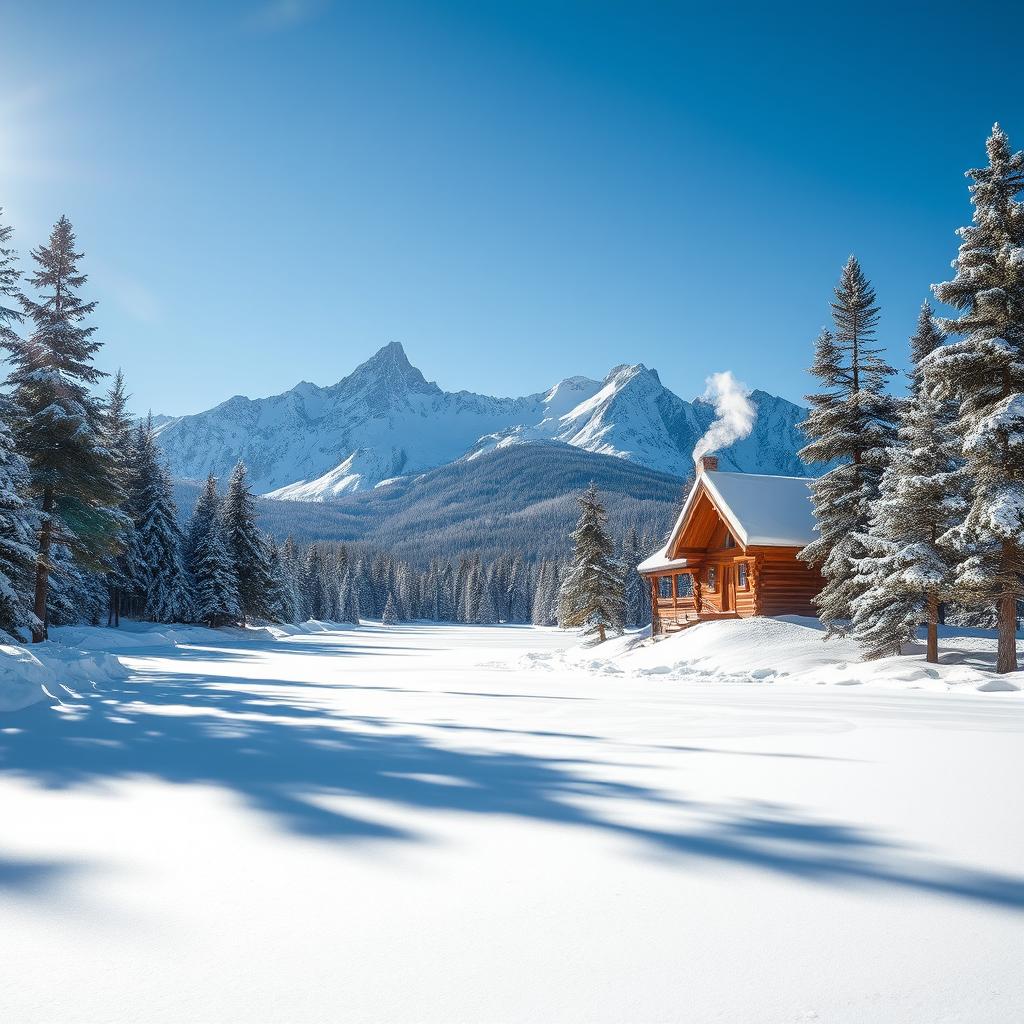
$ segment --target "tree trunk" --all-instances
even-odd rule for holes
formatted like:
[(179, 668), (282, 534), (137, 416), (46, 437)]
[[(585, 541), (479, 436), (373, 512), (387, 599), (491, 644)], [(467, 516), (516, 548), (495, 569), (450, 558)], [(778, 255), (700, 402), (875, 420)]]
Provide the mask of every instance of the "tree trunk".
[(47, 640), (47, 607), (49, 572), (49, 556), (52, 540), (52, 528), (51, 515), (54, 505), (53, 489), (45, 488), (42, 505), (43, 521), (39, 535), (39, 549), (36, 561), (36, 573), (34, 599), (34, 611), (37, 621), (32, 627), (32, 643), (38, 643)]
[(927, 642), (926, 653), (926, 662), (938, 664), (938, 645), (937, 628), (939, 620), (939, 602), (933, 593), (928, 600)]
[(1002, 673), (1017, 671), (1016, 640), (1016, 598), (1014, 594), (1004, 594), (1000, 599), (998, 607), (998, 633), (996, 673)]

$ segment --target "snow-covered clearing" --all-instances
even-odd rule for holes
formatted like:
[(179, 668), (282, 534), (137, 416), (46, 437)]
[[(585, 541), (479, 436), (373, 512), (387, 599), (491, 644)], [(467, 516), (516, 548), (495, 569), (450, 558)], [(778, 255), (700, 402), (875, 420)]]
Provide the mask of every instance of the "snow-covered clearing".
[[(412, 625), (244, 638), (202, 630), (176, 637), (127, 633), (117, 654), (129, 674), (70, 691), (0, 718), (0, 1020), (7, 1022), (622, 1021), (985, 1024), (1018, 1019), (1024, 1000), (1024, 805), (1024, 706), (1021, 693), (979, 692), (971, 685), (933, 690), (814, 685), (812, 678), (683, 672), (682, 636), (611, 658), (561, 652), (572, 640), (548, 629)], [(80, 630), (60, 638), (78, 648), (98, 647), (100, 631)], [(650, 671), (668, 652), (669, 672)]]

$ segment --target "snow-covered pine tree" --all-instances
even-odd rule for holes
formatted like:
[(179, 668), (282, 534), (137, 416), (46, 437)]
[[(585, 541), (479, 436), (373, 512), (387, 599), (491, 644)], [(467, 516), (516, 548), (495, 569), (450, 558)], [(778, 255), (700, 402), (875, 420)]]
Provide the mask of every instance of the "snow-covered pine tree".
[(572, 535), (574, 550), (570, 572), (561, 588), (561, 621), (567, 628), (582, 627), (584, 636), (596, 636), (598, 643), (605, 642), (608, 629), (621, 633), (624, 623), (624, 600), (621, 568), (614, 556), (614, 543), (607, 529), (607, 516), (593, 482), (579, 499), (580, 515)]
[(36, 511), (27, 497), (29, 482), (29, 470), (26, 462), (16, 450), (14, 439), (4, 419), (0, 417), (0, 630), (14, 637), (19, 627), (31, 627), (33, 623), (32, 606), (35, 558), (34, 535), (37, 524)]
[(534, 625), (546, 626), (552, 624), (547, 621), (547, 615), (550, 604), (551, 563), (547, 559), (542, 559), (536, 575), (533, 597), (531, 604), (530, 622)]
[(221, 514), (225, 530), (225, 542), (234, 564), (238, 582), (238, 593), (243, 619), (263, 615), (263, 598), (267, 588), (268, 573), (267, 554), (261, 533), (256, 524), (255, 497), (249, 488), (245, 464), (240, 461), (233, 469), (221, 508)]
[[(128, 409), (130, 399), (122, 370), (118, 369), (107, 395), (103, 417), (102, 442), (112, 460), (112, 471), (121, 495), (120, 510), (126, 511), (134, 481), (136, 462), (135, 430)], [(137, 568), (133, 563), (137, 546), (133, 539), (134, 523), (130, 513), (122, 516), (119, 550), (105, 556), (105, 571), (108, 595), (107, 626), (119, 627), (124, 595), (130, 592)]]
[[(8, 245), (13, 232), (13, 228), (0, 222), (0, 341), (7, 340), (18, 341), (10, 325), (22, 322), (22, 313), (15, 307), (19, 296), (18, 283), (21, 275), (16, 266), (17, 258), (16, 251)], [(4, 212), (0, 207), (0, 218)]]
[(375, 617), (376, 611), (375, 596), (368, 564), (361, 558), (356, 561), (353, 573), (353, 589), (359, 604), (360, 616)]
[(394, 592), (399, 605), (400, 613), (403, 620), (411, 620), (419, 618), (418, 580), (411, 567), (408, 563), (402, 562), (397, 566), (395, 574), (395, 588)]
[(828, 637), (844, 631), (838, 622), (852, 618), (853, 602), (868, 584), (858, 567), (865, 554), (861, 538), (868, 532), (872, 504), (877, 497), (888, 450), (895, 441), (897, 404), (884, 390), (895, 370), (886, 363), (874, 341), (878, 312), (875, 293), (854, 255), (850, 257), (841, 274), (831, 307), (836, 332), (823, 331), (817, 340), (814, 364), (809, 371), (822, 382), (823, 391), (806, 396), (812, 409), (801, 427), (810, 440), (799, 454), (805, 462), (840, 463), (810, 485), (820, 537), (801, 551), (799, 557), (820, 569), (826, 582), (815, 602)]
[(319, 620), (326, 619), (328, 615), (324, 560), (320, 547), (314, 543), (306, 549), (301, 572), (301, 586), (304, 608), (304, 618)]
[(450, 562), (446, 560), (440, 567), (437, 597), (438, 601), (437, 608), (439, 621), (455, 621), (454, 571)]
[[(910, 375), (910, 392), (912, 396), (918, 396), (924, 384), (924, 360), (943, 343), (943, 335), (939, 329), (930, 303), (926, 299), (920, 308), (916, 327), (910, 339), (911, 370)], [(947, 405), (952, 405), (947, 399)]]
[(375, 599), (376, 608), (379, 614), (383, 614), (383, 610), (388, 594), (393, 593), (395, 588), (394, 567), (393, 562), (381, 552), (373, 558), (370, 569), (370, 573)]
[(622, 562), (624, 582), (625, 624), (630, 627), (637, 627), (650, 622), (649, 599), (649, 588), (636, 569), (642, 558), (638, 536), (635, 525), (628, 530), (622, 545)]
[(189, 575), (191, 579), (193, 614), (197, 620), (213, 628), (239, 621), (241, 617), (236, 573), (226, 543), (216, 479), (210, 474), (196, 503), (188, 527), (185, 545)]
[(510, 569), (507, 596), (507, 608), (506, 621), (514, 623), (529, 623), (531, 615), (531, 587), (530, 570), (521, 553), (517, 553), (512, 562)]
[(281, 550), (282, 567), (288, 587), (288, 601), (290, 609), (289, 622), (296, 623), (303, 619), (304, 607), (300, 591), (300, 584), (301, 562), (297, 546), (293, 538), (290, 534), (286, 538)]
[(101, 344), (93, 340), (94, 327), (82, 325), (96, 304), (82, 301), (77, 292), (87, 280), (78, 267), (82, 254), (75, 251), (75, 236), (68, 218), (62, 216), (52, 230), (48, 243), (31, 251), (37, 267), (28, 280), (39, 295), (38, 302), (21, 293), (18, 299), (33, 328), (26, 340), (6, 329), (0, 342), (9, 353), (13, 427), (19, 450), (30, 465), (30, 491), (39, 504), (40, 522), (36, 549), (33, 642), (46, 639), (47, 603), (51, 563), (50, 549), (58, 535), (84, 570), (101, 570), (103, 557), (116, 547), (120, 518), (114, 507), (120, 499), (109, 454), (101, 441), (102, 405), (89, 390), (103, 375), (92, 361)]
[(144, 567), (140, 582), (144, 598), (143, 616), (154, 622), (174, 622), (187, 621), (191, 614), (189, 595), (189, 580), (182, 562), (183, 537), (178, 521), (178, 509), (173, 497), (170, 475), (161, 462), (151, 426), (148, 426), (140, 455), (138, 490), (138, 516), (135, 522), (135, 532)]
[(282, 552), (272, 535), (263, 534), (263, 543), (267, 558), (267, 589), (263, 604), (265, 617), (274, 622), (292, 622), (294, 618), (294, 610), (291, 600), (291, 590)]
[(51, 562), (50, 583), (47, 608), (49, 623), (55, 626), (74, 624), (83, 622), (93, 625), (99, 624), (105, 605), (105, 582), (100, 574), (81, 568), (76, 562), (69, 547), (58, 539), (56, 534), (51, 549)]
[(493, 624), (498, 622), (498, 613), (494, 598), (494, 586), (486, 571), (481, 568), (477, 576), (479, 583), (479, 593), (473, 618), (473, 622), (477, 624)]
[(949, 401), (929, 390), (920, 364), (941, 341), (926, 302), (910, 344), (914, 362), (909, 396), (902, 406), (898, 445), (892, 448), (880, 484), (880, 493), (873, 505), (869, 534), (863, 539), (865, 551), (859, 569), (867, 584), (853, 602), (854, 634), (869, 659), (899, 653), (903, 645), (913, 639), (921, 621), (927, 624), (926, 661), (938, 662), (937, 630), (940, 603), (949, 596), (958, 557), (945, 535), (962, 519), (966, 509), (957, 440), (951, 429), (956, 414)]
[(969, 170), (973, 223), (958, 230), (961, 240), (952, 280), (932, 287), (937, 298), (957, 310), (958, 316), (938, 322), (944, 335), (962, 337), (935, 350), (925, 361), (925, 374), (940, 396), (959, 400), (959, 417), (954, 429), (962, 441), (962, 450), (971, 487), (970, 504), (964, 521), (949, 534), (965, 555), (955, 579), (958, 596), (978, 604), (996, 604), (998, 617), (997, 673), (1016, 671), (1016, 601), (1024, 589), (1024, 297), (1024, 207), (1018, 198), (1024, 186), (1024, 152), (1013, 152), (1006, 134), (997, 123), (987, 141), (988, 166)]
[(339, 621), (356, 625), (360, 624), (361, 614), (359, 605), (358, 590), (353, 572), (353, 568), (351, 565), (346, 572), (341, 584), (339, 600)]
[(400, 624), (400, 618), (397, 603), (392, 593), (388, 593), (385, 603), (382, 619), (384, 625), (392, 626)]

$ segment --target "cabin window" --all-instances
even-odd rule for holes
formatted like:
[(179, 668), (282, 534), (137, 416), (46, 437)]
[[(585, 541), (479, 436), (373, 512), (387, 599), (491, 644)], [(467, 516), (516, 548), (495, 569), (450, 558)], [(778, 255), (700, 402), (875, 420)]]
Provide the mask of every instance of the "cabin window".
[(662, 576), (658, 578), (658, 595), (660, 599), (672, 599), (672, 578), (668, 576)]
[(709, 590), (714, 591), (717, 585), (717, 566), (709, 566), (707, 570), (707, 585)]
[(747, 589), (749, 585), (748, 578), (748, 564), (742, 562), (738, 564), (737, 573), (738, 586), (742, 589)]
[(677, 598), (688, 598), (692, 596), (693, 590), (692, 576), (688, 573), (685, 573), (675, 576), (675, 594)]
[(736, 547), (736, 542), (732, 534), (727, 532), (725, 537), (724, 544), (724, 548), (728, 549)]

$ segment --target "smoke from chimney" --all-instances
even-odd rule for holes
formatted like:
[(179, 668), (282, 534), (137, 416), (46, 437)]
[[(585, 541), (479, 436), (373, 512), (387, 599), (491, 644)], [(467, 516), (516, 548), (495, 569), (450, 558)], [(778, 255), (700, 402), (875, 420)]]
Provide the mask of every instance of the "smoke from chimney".
[(701, 457), (709, 453), (717, 451), (749, 435), (753, 428), (757, 412), (749, 398), (750, 389), (735, 379), (730, 370), (712, 374), (706, 380), (706, 387), (701, 399), (714, 403), (716, 418), (697, 443), (693, 451), (693, 459), (699, 466)]

